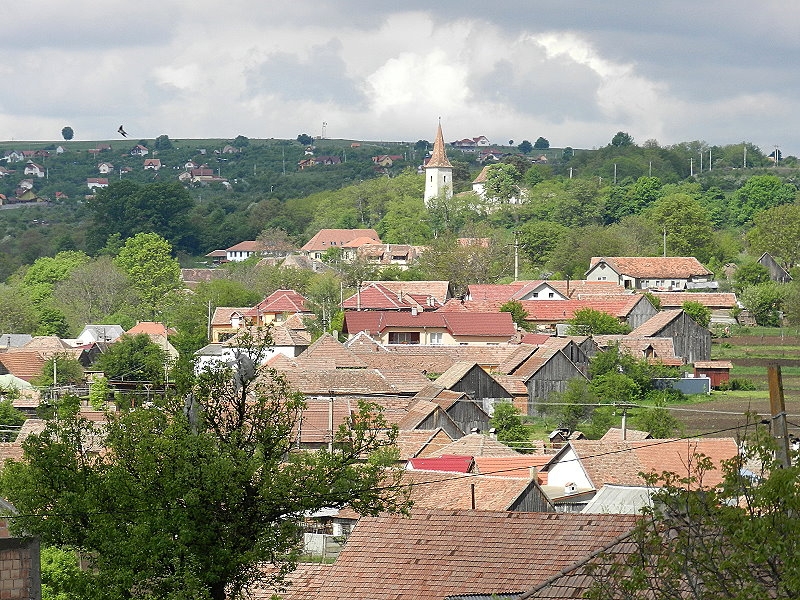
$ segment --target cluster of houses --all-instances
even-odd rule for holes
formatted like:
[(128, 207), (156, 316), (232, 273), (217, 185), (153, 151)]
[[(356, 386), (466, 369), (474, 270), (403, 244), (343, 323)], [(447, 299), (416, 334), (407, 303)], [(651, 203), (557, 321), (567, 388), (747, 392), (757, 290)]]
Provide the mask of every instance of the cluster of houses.
[[(454, 297), (447, 281), (368, 281), (340, 304), (345, 313), (342, 335), (325, 334), (313, 341), (305, 325), (313, 316), (308, 299), (294, 290), (277, 290), (252, 307), (217, 307), (210, 321), (210, 343), (196, 354), (198, 366), (234, 361), (241, 337), (267, 325), (273, 341), (263, 363), (282, 374), (308, 401), (296, 433), (298, 452), (328, 447), (340, 425), (347, 424), (364, 398), (381, 406), (388, 422), (398, 427), (398, 465), (415, 501), (409, 516), (361, 516), (349, 508), (326, 510), (308, 517), (305, 551), (336, 560), (300, 564), (281, 593), (283, 598), (362, 599), (391, 596), (441, 600), (445, 598), (580, 598), (587, 589), (582, 569), (602, 549), (611, 547), (632, 533), (638, 511), (651, 502), (652, 492), (640, 474), (667, 469), (686, 476), (687, 456), (700, 452), (717, 464), (736, 455), (737, 443), (731, 438), (653, 440), (647, 432), (613, 428), (601, 440), (588, 440), (579, 432), (556, 430), (546, 439), (531, 442), (525, 454), (496, 440), (489, 422), (497, 402), (511, 402), (529, 416), (554, 392), (563, 391), (569, 380), (588, 377), (588, 361), (597, 351), (615, 344), (635, 357), (684, 367), (695, 375), (726, 366), (710, 360), (710, 332), (693, 321), (678, 306), (686, 296), (713, 307), (715, 318), (724, 322), (736, 299), (730, 294), (686, 291), (698, 286), (714, 290), (709, 272), (691, 258), (594, 258), (584, 281), (520, 281), (505, 285), (472, 285), (463, 299)], [(126, 332), (115, 326), (88, 326), (76, 340), (0, 335), (0, 371), (24, 381), (39, 373), (47, 355), (68, 352), (83, 360)], [(630, 325), (633, 332), (624, 336), (568, 336), (561, 326), (579, 310), (588, 307), (601, 310)], [(372, 230), (351, 239), (332, 229), (306, 250), (309, 254), (335, 248), (349, 251), (354, 239), (366, 238), (365, 246), (381, 244)], [(15, 442), (0, 443), (0, 457), (20, 459), (23, 439), (42, 425), (30, 418)], [(500, 307), (511, 299), (523, 304), (530, 333), (518, 327)], [(158, 323), (141, 323), (127, 334), (143, 332), (168, 344), (169, 331)], [(585, 583), (560, 596), (564, 575)], [(665, 308), (659, 312), (642, 292), (655, 292)], [(271, 598), (274, 588), (249, 590), (255, 598)], [(102, 413), (83, 407), (86, 417), (102, 422)], [(0, 570), (5, 547), (0, 542)]]

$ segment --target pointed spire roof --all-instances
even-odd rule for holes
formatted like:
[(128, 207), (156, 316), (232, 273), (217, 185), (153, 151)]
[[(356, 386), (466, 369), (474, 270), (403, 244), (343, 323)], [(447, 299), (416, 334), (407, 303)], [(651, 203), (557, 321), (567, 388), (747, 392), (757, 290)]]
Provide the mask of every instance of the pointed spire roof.
[(439, 122), (437, 133), (431, 157), (425, 167), (428, 168), (433, 168), (437, 167), (442, 168), (452, 168), (452, 165), (447, 158), (441, 125), (441, 122)]

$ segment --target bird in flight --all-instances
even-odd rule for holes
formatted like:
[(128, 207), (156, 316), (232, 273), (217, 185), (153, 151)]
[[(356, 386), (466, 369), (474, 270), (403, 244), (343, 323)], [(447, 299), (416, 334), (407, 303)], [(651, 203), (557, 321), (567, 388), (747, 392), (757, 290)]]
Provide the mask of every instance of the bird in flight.
[(123, 125), (120, 125), (119, 130), (118, 128), (118, 133), (120, 133), (123, 137), (127, 137), (127, 132), (123, 129)]

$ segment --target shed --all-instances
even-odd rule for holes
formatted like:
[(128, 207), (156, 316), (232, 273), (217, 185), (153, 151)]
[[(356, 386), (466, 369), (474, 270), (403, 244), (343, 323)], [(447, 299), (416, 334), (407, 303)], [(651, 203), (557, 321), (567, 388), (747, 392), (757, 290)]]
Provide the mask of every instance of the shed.
[(717, 361), (712, 360), (708, 361), (696, 361), (694, 364), (694, 377), (708, 377), (711, 381), (711, 388), (718, 389), (722, 383), (727, 384), (730, 380), (730, 370), (734, 367), (730, 361)]

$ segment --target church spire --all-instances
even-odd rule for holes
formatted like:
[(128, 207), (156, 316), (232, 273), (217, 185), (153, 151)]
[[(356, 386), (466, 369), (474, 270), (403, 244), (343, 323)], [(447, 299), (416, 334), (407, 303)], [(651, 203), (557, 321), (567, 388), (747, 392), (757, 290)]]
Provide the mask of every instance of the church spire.
[(426, 168), (442, 167), (447, 168), (452, 168), (452, 165), (449, 161), (446, 154), (441, 124), (439, 121), (437, 132), (431, 157), (426, 165)]

